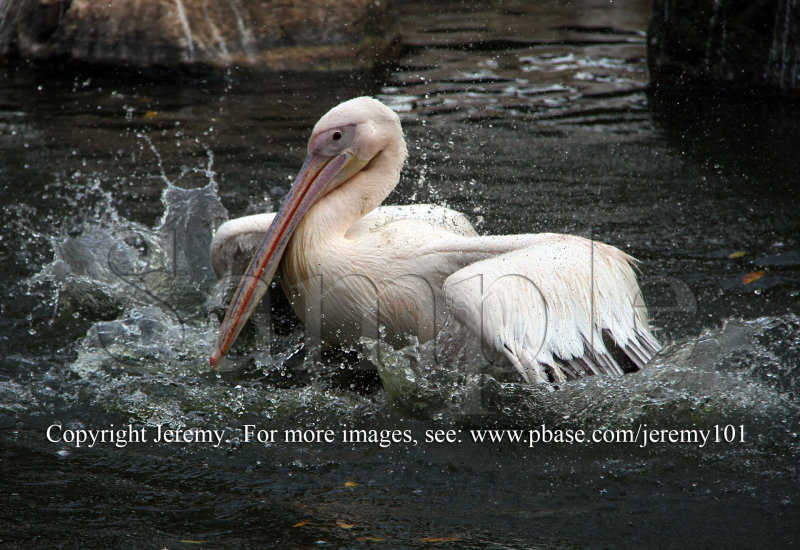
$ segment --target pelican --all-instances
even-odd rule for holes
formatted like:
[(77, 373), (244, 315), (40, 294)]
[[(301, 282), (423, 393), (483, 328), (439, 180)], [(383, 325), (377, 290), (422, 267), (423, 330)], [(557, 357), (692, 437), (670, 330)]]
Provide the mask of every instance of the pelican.
[(620, 374), (641, 369), (660, 348), (649, 326), (631, 257), (616, 248), (576, 236), (549, 233), (481, 237), (462, 213), (434, 205), (380, 206), (398, 182), (408, 152), (399, 118), (393, 111), (374, 98), (358, 97), (334, 107), (317, 122), (309, 139), (305, 161), (278, 212), (230, 220), (219, 228), (212, 243), (211, 260), (218, 277), (244, 254), (254, 254), (227, 311), (210, 362), (214, 368), (228, 351), (280, 267), (281, 284), (300, 320), (327, 343), (354, 344), (364, 335), (379, 335), (397, 348), (414, 336), (422, 343), (435, 337), (449, 317), (498, 355), (507, 358), (525, 382), (555, 385), (591, 374)]

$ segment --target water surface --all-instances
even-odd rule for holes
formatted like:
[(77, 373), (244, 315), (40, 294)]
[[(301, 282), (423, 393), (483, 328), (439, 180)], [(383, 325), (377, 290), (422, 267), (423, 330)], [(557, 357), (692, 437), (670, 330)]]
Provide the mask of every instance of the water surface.
[[(787, 546), (797, 541), (799, 435), (800, 287), (798, 109), (772, 101), (721, 97), (652, 97), (648, 95), (644, 39), (649, 3), (567, 2), (401, 5), (406, 48), (395, 64), (375, 72), (331, 75), (239, 73), (166, 81), (87, 71), (67, 74), (4, 68), (0, 85), (0, 185), (3, 211), (0, 343), (0, 444), (2, 496), (0, 539), (11, 546), (253, 547), (504, 548)], [(563, 232), (590, 236), (619, 247), (640, 259), (642, 287), (665, 350), (644, 372), (622, 378), (587, 379), (556, 392), (466, 375), (468, 364), (454, 363), (451, 375), (421, 372), (410, 351), (386, 357), (387, 392), (357, 354), (310, 355), (300, 327), (276, 294), (269, 329), (249, 330), (233, 354), (234, 370), (215, 375), (206, 366), (226, 297), (209, 270), (207, 246), (213, 229), (226, 218), (275, 209), (302, 161), (308, 132), (318, 117), (342, 99), (371, 93), (399, 111), (409, 143), (410, 159), (390, 203), (439, 203), (465, 212), (482, 233)], [(722, 442), (706, 444), (568, 444), (470, 443), (471, 429), (531, 429), (542, 425), (559, 430), (630, 429), (721, 430)], [(46, 429), (56, 423), (69, 430), (127, 427), (225, 429), (222, 444), (135, 444), (86, 448), (46, 441)], [(244, 443), (245, 423), (266, 429), (407, 430), (418, 443)], [(460, 430), (461, 443), (425, 443), (425, 430)], [(744, 285), (743, 276), (763, 271), (762, 277)]]

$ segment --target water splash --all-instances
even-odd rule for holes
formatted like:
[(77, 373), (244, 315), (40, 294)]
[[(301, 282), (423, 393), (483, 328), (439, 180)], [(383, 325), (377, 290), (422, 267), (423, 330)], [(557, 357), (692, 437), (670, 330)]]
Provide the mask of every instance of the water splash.
[(237, 29), (240, 35), (241, 45), (246, 55), (248, 60), (251, 64), (255, 63), (256, 54), (255, 47), (255, 40), (253, 32), (242, 15), (242, 8), (238, 0), (230, 0), (229, 3), (231, 10), (233, 11), (236, 23)]
[(203, 5), (203, 11), (206, 23), (211, 33), (211, 35), (215, 41), (220, 55), (225, 62), (229, 62), (231, 58), (226, 42), (219, 28), (213, 20), (208, 10), (208, 0), (204, 0)]
[[(14, 41), (15, 27), (17, 17), (21, 8), (21, 4), (14, 1), (16, 0), (0, 0), (0, 52), (5, 53), (5, 49)], [(17, 9), (12, 13), (14, 6)]]
[(188, 49), (188, 61), (194, 61), (195, 53), (194, 40), (186, 13), (183, 5), (182, 0), (175, 0), (176, 7), (178, 15), (184, 34), (186, 41), (186, 45)]
[[(223, 427), (235, 427), (244, 413), (274, 418), (301, 418), (305, 415), (361, 416), (379, 407), (372, 397), (333, 388), (323, 376), (305, 376), (300, 382), (293, 379), (295, 368), (305, 371), (320, 369), (314, 353), (304, 354), (301, 330), (285, 335), (268, 334), (266, 342), (258, 342), (237, 359), (237, 370), (218, 374), (209, 369), (208, 356), (219, 331), (218, 312), (224, 305), (228, 281), (216, 281), (211, 269), (210, 245), (215, 229), (229, 216), (220, 201), (213, 166), (213, 156), (209, 151), (205, 167), (183, 169), (175, 179), (167, 176), (159, 152), (147, 138), (142, 136), (153, 152), (164, 187), (161, 196), (163, 213), (153, 228), (128, 220), (116, 211), (111, 193), (103, 191), (97, 178), (90, 194), (97, 205), (82, 211), (86, 218), (74, 231), (52, 236), (53, 259), (28, 281), (30, 288), (52, 289), (52, 325), (87, 328), (74, 344), (75, 359), (68, 363), (70, 386), (78, 385), (82, 399), (150, 425), (163, 424), (176, 427), (217, 425)], [(206, 175), (206, 186), (188, 189), (177, 186), (175, 182), (191, 170)], [(20, 401), (26, 394), (6, 404), (9, 411), (34, 405)], [(60, 367), (48, 376), (61, 381), (65, 376)], [(0, 394), (14, 393), (14, 388), (0, 385)], [(87, 198), (77, 197), (76, 206)]]
[(210, 269), (209, 248), (214, 228), (228, 217), (217, 196), (215, 181), (196, 189), (184, 189), (171, 185), (166, 186), (162, 194), (165, 211), (158, 226), (151, 228), (121, 218), (116, 212), (85, 226), (80, 233), (54, 242), (54, 260), (35, 277), (37, 282), (49, 281), (56, 286), (58, 298), (54, 314), (67, 317), (78, 312), (89, 318), (104, 318), (115, 312), (125, 314), (120, 320), (96, 324), (88, 337), (112, 358), (133, 357), (145, 350), (132, 347), (128, 353), (112, 352), (108, 345), (129, 342), (135, 331), (143, 343), (152, 340), (154, 331), (163, 333), (166, 342), (176, 345), (176, 334), (183, 334), (194, 320), (200, 319), (207, 314), (206, 301), (216, 282)]
[(769, 53), (764, 75), (774, 77), (781, 89), (789, 89), (797, 78), (800, 67), (800, 54), (796, 47), (793, 53), (789, 46), (792, 32), (796, 32), (796, 25), (792, 25), (792, 10), (797, 8), (794, 0), (781, 0), (775, 10), (775, 16), (772, 34), (773, 38)]
[(724, 49), (727, 30), (727, 20), (725, 12), (722, 5), (722, 0), (714, 0), (713, 9), (709, 24), (708, 39), (706, 44), (705, 61), (705, 65), (706, 71), (711, 71), (714, 45), (715, 31), (718, 26), (720, 27), (720, 41), (716, 48), (716, 56), (719, 60), (720, 67), (724, 65), (725, 61), (724, 54)]
[[(489, 357), (460, 348), (435, 357), (432, 351), (444, 345), (441, 340), (422, 345), (414, 344), (397, 351), (379, 347), (377, 342), (371, 342), (370, 356), (377, 367), (390, 400), (407, 412), (428, 417), (472, 417), (482, 415), (508, 425), (525, 426), (540, 422), (552, 427), (577, 428), (629, 428), (633, 425), (646, 424), (655, 428), (683, 429), (742, 422), (761, 446), (777, 445), (795, 456), (800, 453), (800, 316), (788, 315), (783, 317), (764, 317), (751, 320), (728, 320), (722, 326), (672, 344), (659, 353), (645, 369), (637, 373), (620, 377), (589, 377), (577, 382), (565, 384), (558, 392), (548, 392), (544, 388), (507, 381), (508, 374), (492, 364)], [(457, 357), (451, 361), (435, 360), (440, 356)]]
[[(193, 169), (205, 175), (209, 183), (197, 189), (181, 189), (167, 176), (156, 151), (163, 188), (163, 214), (153, 228), (127, 220), (113, 209), (112, 197), (97, 187), (98, 205), (76, 234), (54, 237), (54, 260), (34, 279), (53, 285), (58, 300), (54, 316), (75, 327), (75, 314), (89, 321), (85, 333), (73, 346), (77, 356), (68, 371), (79, 380), (82, 395), (105, 408), (149, 423), (234, 425), (243, 414), (257, 414), (268, 418), (347, 419), (398, 411), (404, 415), (451, 419), (483, 417), (490, 422), (525, 426), (542, 421), (553, 427), (627, 427), (637, 422), (670, 429), (736, 421), (761, 434), (760, 444), (778, 446), (789, 456), (797, 456), (800, 411), (799, 320), (796, 316), (729, 321), (723, 326), (668, 346), (643, 372), (618, 378), (588, 378), (551, 393), (544, 388), (521, 385), (478, 350), (469, 349), (464, 338), (446, 339), (447, 330), (435, 341), (394, 350), (375, 342), (363, 342), (365, 354), (377, 370), (385, 391), (372, 394), (332, 387), (322, 375), (290, 380), (295, 368), (305, 372), (314, 366), (314, 354), (304, 349), (301, 331), (270, 337), (266, 347), (248, 352), (235, 373), (209, 373), (206, 359), (219, 327), (215, 312), (222, 305), (221, 291), (210, 272), (209, 245), (215, 227), (228, 216), (219, 199), (210, 152), (205, 167)], [(353, 366), (348, 358), (322, 369)]]

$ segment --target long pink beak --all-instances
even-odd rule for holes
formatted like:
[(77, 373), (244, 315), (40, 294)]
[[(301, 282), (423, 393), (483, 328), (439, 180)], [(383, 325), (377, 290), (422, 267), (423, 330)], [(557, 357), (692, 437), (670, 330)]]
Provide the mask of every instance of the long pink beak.
[(352, 153), (344, 153), (334, 157), (330, 157), (314, 154), (309, 154), (272, 224), (264, 237), (239, 285), (222, 323), (217, 342), (210, 358), (211, 368), (216, 368), (220, 360), (227, 352), (239, 334), (260, 300), (266, 292), (277, 270), (280, 261), (293, 232), (300, 220), (310, 207), (327, 189), (329, 183), (337, 176), (352, 157)]

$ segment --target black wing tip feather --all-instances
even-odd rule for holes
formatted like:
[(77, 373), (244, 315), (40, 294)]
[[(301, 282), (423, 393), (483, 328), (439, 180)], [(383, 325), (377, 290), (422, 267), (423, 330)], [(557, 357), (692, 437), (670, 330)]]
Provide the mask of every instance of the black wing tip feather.
[[(584, 355), (567, 359), (555, 356), (557, 367), (569, 382), (586, 376), (599, 375), (619, 375), (637, 372), (644, 368), (656, 353), (660, 350), (660, 346), (650, 337), (637, 331), (635, 340), (628, 341), (625, 346), (618, 346), (612, 334), (608, 329), (604, 329), (602, 333), (603, 343), (607, 351), (603, 353), (597, 352), (588, 340), (584, 340)], [(556, 376), (551, 373), (552, 366), (545, 370), (552, 383), (557, 383)]]

